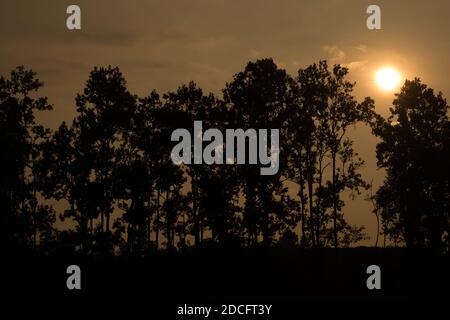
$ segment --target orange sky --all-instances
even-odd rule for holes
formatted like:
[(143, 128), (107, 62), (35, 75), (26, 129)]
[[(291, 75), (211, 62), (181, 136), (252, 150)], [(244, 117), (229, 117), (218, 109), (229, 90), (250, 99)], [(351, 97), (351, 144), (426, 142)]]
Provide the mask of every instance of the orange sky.
[[(355, 94), (360, 99), (365, 96), (374, 97), (379, 112), (385, 116), (393, 97), (392, 93), (379, 90), (373, 83), (374, 71), (385, 65), (394, 66), (406, 78), (421, 77), (424, 82), (444, 94), (450, 93), (450, 83), (447, 78), (450, 67), (448, 34), (450, 30), (450, 0), (418, 1), (408, 0), (376, 1), (382, 11), (382, 30), (371, 31), (366, 28), (366, 8), (373, 2), (350, 0), (345, 1), (257, 0), (192, 0), (74, 1), (0, 1), (0, 74), (4, 75), (17, 65), (23, 65), (36, 71), (45, 84), (42, 94), (47, 95), (55, 110), (38, 118), (45, 124), (54, 128), (62, 121), (71, 121), (75, 113), (74, 98), (82, 89), (92, 66), (117, 65), (123, 72), (133, 93), (144, 95), (154, 89), (160, 92), (175, 90), (178, 85), (193, 80), (204, 89), (218, 94), (233, 74), (241, 70), (249, 60), (271, 56), (278, 65), (294, 75), (298, 69), (321, 59), (327, 59), (331, 63), (346, 64), (350, 69), (350, 78), (357, 82)], [(376, 140), (367, 128), (359, 126), (352, 133), (356, 149), (368, 164), (362, 173), (366, 179), (374, 181), (374, 192), (382, 181), (382, 174), (376, 170), (375, 149)], [(372, 238), (366, 244), (374, 243), (375, 218), (371, 212), (371, 204), (361, 198), (355, 201), (347, 201), (346, 214), (351, 223), (365, 224)], [(80, 5), (82, 13), (82, 31), (70, 31), (66, 29), (66, 7), (71, 4)]]

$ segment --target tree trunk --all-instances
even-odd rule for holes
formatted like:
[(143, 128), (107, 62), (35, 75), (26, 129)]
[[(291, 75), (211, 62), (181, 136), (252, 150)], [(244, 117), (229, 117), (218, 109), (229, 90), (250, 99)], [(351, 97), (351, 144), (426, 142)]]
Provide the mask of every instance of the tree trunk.
[(302, 247), (304, 245), (305, 237), (305, 202), (306, 202), (304, 198), (304, 186), (302, 182), (300, 189), (299, 194), (301, 206), (300, 211), (300, 217), (301, 221), (300, 226), (301, 229), (299, 233), (299, 245)]
[(160, 201), (160, 192), (161, 191), (157, 190), (157, 203), (155, 225), (155, 234), (156, 232), (155, 241), (156, 249), (158, 252), (159, 246), (159, 225)]
[[(308, 195), (310, 216), (311, 226), (310, 226), (312, 245), (314, 247), (316, 247), (315, 231), (316, 225), (315, 218), (313, 212), (313, 184), (312, 179), (310, 176), (308, 179)], [(312, 173), (308, 173), (309, 176)]]
[(102, 236), (104, 232), (104, 214), (102, 210), (101, 215), (101, 219), (100, 221), (101, 225), (101, 230), (100, 228), (101, 231)]
[(196, 180), (196, 176), (194, 172), (193, 171), (191, 178), (191, 182), (193, 201), (193, 209), (194, 229), (194, 241), (195, 241), (194, 245), (197, 249), (198, 248), (201, 240), (200, 238), (199, 229), (200, 229), (199, 222), (199, 218), (197, 213), (198, 209), (197, 206), (197, 193)]
[(338, 245), (337, 224), (337, 200), (336, 179), (336, 153), (332, 153), (332, 179), (333, 191), (332, 189), (333, 195), (333, 225), (334, 243), (334, 247), (338, 249)]
[(106, 231), (109, 235), (110, 227), (110, 214), (109, 210), (106, 214)]
[(151, 236), (151, 222), (152, 210), (151, 206), (152, 196), (152, 192), (149, 193), (148, 204), (148, 211), (147, 224), (146, 228), (147, 242), (148, 246), (150, 246)]
[[(170, 214), (171, 216), (171, 214), (167, 205), (166, 206), (166, 226), (167, 244), (167, 249), (170, 249), (172, 246), (171, 224)], [(169, 201), (169, 191), (167, 188), (166, 193), (166, 197), (165, 202)]]

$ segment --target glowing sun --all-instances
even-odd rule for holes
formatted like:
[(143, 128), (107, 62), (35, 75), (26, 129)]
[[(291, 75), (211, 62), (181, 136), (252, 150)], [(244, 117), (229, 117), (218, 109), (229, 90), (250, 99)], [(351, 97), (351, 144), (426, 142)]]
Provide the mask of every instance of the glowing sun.
[(375, 75), (375, 79), (376, 83), (381, 90), (387, 91), (391, 91), (395, 89), (399, 86), (401, 79), (400, 73), (396, 70), (394, 68), (388, 67), (384, 67), (376, 71)]

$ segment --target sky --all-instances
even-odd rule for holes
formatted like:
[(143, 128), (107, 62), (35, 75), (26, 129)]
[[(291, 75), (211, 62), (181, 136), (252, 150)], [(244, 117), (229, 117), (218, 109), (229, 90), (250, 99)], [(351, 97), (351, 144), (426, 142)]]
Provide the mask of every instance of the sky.
[[(350, 71), (349, 79), (356, 81), (355, 96), (360, 100), (366, 96), (374, 97), (378, 113), (386, 115), (394, 97), (393, 92), (382, 92), (374, 82), (374, 72), (382, 66), (393, 66), (403, 78), (419, 77), (428, 85), (445, 95), (450, 92), (450, 82), (447, 78), (450, 67), (448, 35), (450, 31), (450, 0), (406, 0), (374, 1), (352, 0), (271, 0), (141, 0), (119, 1), (115, 0), (81, 1), (42, 0), (38, 1), (2, 0), (0, 4), (0, 75), (6, 76), (15, 66), (22, 65), (35, 71), (45, 85), (40, 94), (47, 96), (55, 111), (37, 116), (40, 122), (55, 129), (62, 121), (70, 122), (75, 114), (75, 94), (82, 91), (90, 71), (95, 66), (119, 66), (125, 77), (131, 92), (143, 96), (155, 89), (161, 93), (175, 89), (180, 85), (193, 80), (206, 92), (220, 93), (226, 82), (232, 81), (232, 75), (242, 70), (248, 61), (269, 57), (293, 76), (298, 70), (322, 59), (347, 66)], [(362, 172), (365, 179), (374, 183), (374, 192), (383, 181), (383, 173), (376, 169), (375, 148), (377, 141), (366, 127), (358, 126), (350, 133), (355, 140), (355, 149), (366, 161), (366, 166)], [(365, 225), (371, 238), (364, 244), (373, 244), (376, 226), (371, 203), (361, 198), (355, 201), (347, 200), (346, 215), (351, 223)], [(76, 3), (81, 9), (81, 30), (68, 30), (66, 26), (66, 7)], [(381, 30), (368, 30), (366, 7), (376, 3), (381, 9)]]

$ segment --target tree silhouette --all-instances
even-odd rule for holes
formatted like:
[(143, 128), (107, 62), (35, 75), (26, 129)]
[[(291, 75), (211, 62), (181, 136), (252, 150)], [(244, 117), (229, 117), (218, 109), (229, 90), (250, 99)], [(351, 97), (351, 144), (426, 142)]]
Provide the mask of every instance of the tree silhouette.
[(381, 213), (383, 232), (395, 241), (404, 241), (407, 247), (430, 247), (439, 252), (448, 248), (450, 177), (447, 163), (450, 155), (448, 105), (441, 93), (436, 94), (417, 78), (411, 81), (407, 80), (393, 102), (393, 106), (390, 110), (391, 114), (387, 120), (378, 117), (374, 123), (374, 133), (383, 140), (377, 145), (377, 157), (379, 166), (386, 169), (387, 175), (383, 185), (378, 191), (375, 196), (377, 208)]
[[(152, 247), (151, 235), (153, 226), (158, 224), (154, 223), (154, 210), (159, 211), (154, 199), (159, 165), (161, 161), (160, 156), (161, 151), (158, 147), (159, 132), (155, 125), (155, 114), (161, 106), (159, 95), (153, 90), (146, 98), (137, 99), (137, 104), (130, 116), (127, 128), (123, 133), (123, 140), (117, 151), (121, 154), (118, 164), (116, 192), (119, 208), (123, 211), (123, 215), (114, 223), (118, 231), (119, 241), (124, 233), (127, 239), (122, 246), (122, 253), (143, 254)], [(159, 239), (155, 239), (154, 248), (158, 248)]]
[[(85, 253), (89, 250), (96, 250), (103, 253), (112, 253), (112, 238), (110, 218), (114, 208), (114, 200), (118, 197), (115, 190), (119, 158), (124, 155), (119, 149), (129, 125), (131, 117), (135, 107), (135, 98), (127, 91), (125, 80), (117, 68), (96, 68), (92, 71), (82, 94), (76, 96), (77, 114), (70, 129), (64, 122), (55, 134), (49, 146), (48, 158), (53, 159), (49, 163), (47, 197), (53, 197), (57, 199), (67, 199), (70, 208), (64, 211), (64, 218), (71, 218), (77, 222), (78, 231), (75, 242), (79, 244), (81, 252)], [(99, 225), (93, 225), (99, 216), (100, 220)]]
[[(248, 63), (245, 70), (234, 75), (232, 82), (227, 84), (224, 90), (224, 100), (230, 111), (230, 124), (231, 128), (280, 129), (280, 135), (284, 137), (284, 127), (288, 120), (287, 111), (294, 101), (293, 94), (293, 81), (285, 71), (278, 68), (270, 58)], [(237, 169), (241, 184), (241, 188), (245, 201), (243, 212), (244, 224), (247, 230), (247, 246), (255, 246), (258, 242), (258, 238), (261, 234), (263, 247), (271, 245), (276, 235), (280, 233), (281, 226), (295, 227), (297, 217), (293, 217), (284, 200), (289, 198), (286, 187), (283, 183), (282, 173), (286, 170), (283, 165), (286, 146), (281, 138), (280, 145), (280, 167), (279, 174), (268, 176), (260, 176), (259, 167), (255, 165), (242, 165)]]
[[(170, 117), (167, 121), (167, 125), (173, 130), (177, 128), (184, 128), (189, 130), (194, 137), (193, 126), (194, 121), (199, 120), (203, 121), (205, 127), (209, 126), (210, 118), (216, 104), (216, 98), (212, 95), (204, 95), (202, 90), (193, 81), (187, 85), (183, 85), (178, 88), (176, 92), (169, 92), (164, 95), (165, 102), (163, 107), (168, 110)], [(200, 199), (199, 181), (202, 177), (207, 165), (188, 165), (184, 167), (184, 171), (189, 178), (190, 188), (189, 196), (191, 207), (190, 221), (192, 224), (192, 233), (194, 237), (194, 246), (199, 247), (203, 239), (204, 232), (205, 216), (204, 211), (200, 205)], [(192, 158), (191, 163), (194, 163), (194, 154), (192, 153)], [(193, 140), (191, 140), (192, 144), (193, 149)]]
[[(298, 71), (298, 89), (297, 106), (293, 109), (294, 113), (292, 119), (299, 120), (299, 124), (293, 123), (290, 133), (292, 137), (293, 144), (290, 163), (291, 175), (300, 186), (300, 195), (302, 207), (302, 216), (305, 216), (305, 205), (308, 200), (310, 218), (309, 216), (310, 241), (313, 246), (322, 246), (331, 241), (336, 248), (339, 243), (339, 234), (342, 234), (341, 242), (347, 245), (351, 242), (362, 239), (361, 228), (350, 226), (345, 222), (342, 211), (344, 203), (339, 195), (345, 190), (359, 193), (361, 188), (367, 190), (368, 184), (364, 182), (357, 170), (365, 164), (354, 151), (352, 146), (353, 142), (347, 137), (347, 129), (358, 122), (369, 122), (373, 117), (373, 101), (368, 97), (361, 103), (357, 103), (352, 94), (354, 84), (345, 79), (349, 70), (337, 64), (330, 71), (325, 60), (318, 63)], [(332, 221), (332, 231), (327, 227), (330, 220)], [(326, 180), (328, 172), (332, 179)], [(302, 231), (307, 226), (303, 222)], [(304, 190), (307, 190), (307, 197)]]
[(32, 247), (37, 248), (38, 243), (42, 243), (54, 236), (53, 225), (55, 218), (54, 211), (50, 206), (39, 203), (38, 198), (40, 187), (41, 168), (40, 163), (42, 159), (42, 145), (49, 135), (50, 131), (35, 121), (35, 113), (39, 111), (51, 110), (52, 106), (48, 104), (46, 97), (39, 97), (35, 98), (33, 93), (39, 90), (43, 84), (35, 77), (36, 73), (21, 66), (11, 71), (9, 80), (1, 76), (0, 81), (0, 145), (2, 149), (0, 157), (0, 193), (1, 229), (2, 245), (8, 244), (5, 250), (12, 250), (16, 247), (21, 248)]
[[(82, 93), (76, 96), (77, 113), (72, 124), (63, 123), (53, 132), (36, 122), (35, 111), (51, 110), (46, 98), (34, 94), (42, 85), (32, 72), (20, 67), (12, 71), (10, 79), (0, 78), (0, 140), (2, 148), (0, 198), (2, 244), (9, 243), (11, 248), (28, 248), (49, 252), (62, 249), (87, 255), (123, 255), (146, 256), (152, 250), (184, 251), (191, 245), (197, 249), (212, 247), (220, 248), (285, 246), (316, 247), (346, 247), (365, 238), (364, 228), (350, 225), (344, 217), (344, 191), (352, 197), (371, 187), (361, 176), (360, 170), (364, 163), (355, 150), (347, 130), (357, 123), (368, 123), (381, 141), (377, 147), (378, 166), (387, 170), (385, 183), (372, 198), (385, 235), (410, 247), (429, 247), (440, 253), (449, 249), (449, 171), (445, 165), (450, 153), (448, 107), (444, 98), (417, 80), (407, 81), (394, 101), (390, 117), (386, 120), (375, 113), (373, 99), (367, 98), (359, 103), (353, 96), (354, 83), (347, 81), (348, 70), (338, 64), (330, 68), (324, 60), (299, 70), (296, 79), (290, 76), (269, 58), (251, 62), (224, 87), (222, 98), (206, 93), (192, 81), (160, 96), (155, 90), (143, 98), (129, 93), (124, 77), (118, 68), (93, 68)], [(280, 129), (280, 167), (277, 175), (260, 176), (260, 165), (174, 164), (171, 159), (171, 134), (175, 129), (185, 128), (192, 132), (195, 120), (202, 120), (203, 129)], [(76, 224), (64, 231), (55, 229), (56, 212), (47, 200), (63, 203), (61, 218), (70, 220)]]

